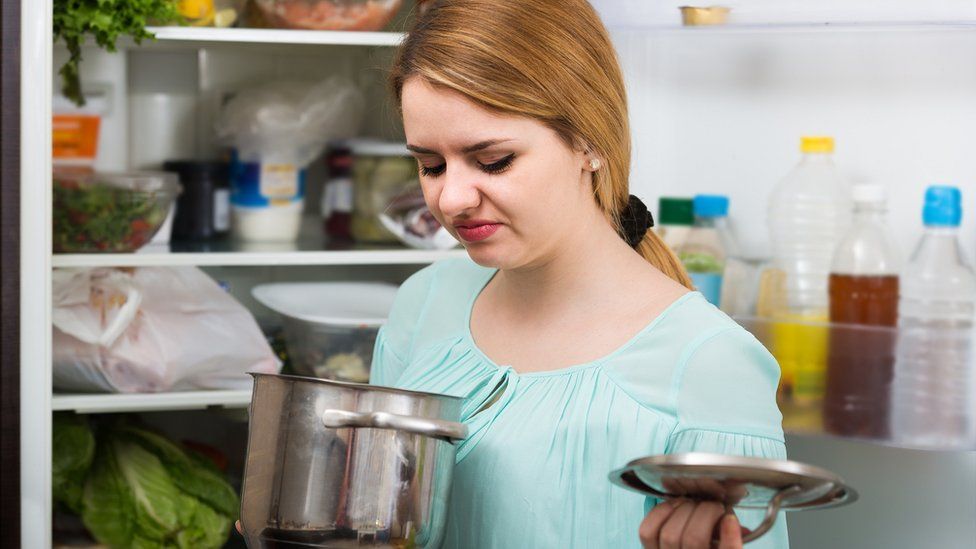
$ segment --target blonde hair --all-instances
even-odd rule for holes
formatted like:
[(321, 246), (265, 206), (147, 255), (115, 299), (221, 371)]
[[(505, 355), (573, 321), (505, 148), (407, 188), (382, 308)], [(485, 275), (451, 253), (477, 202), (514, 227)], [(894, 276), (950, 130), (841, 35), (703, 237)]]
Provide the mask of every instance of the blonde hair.
[[(388, 81), (398, 103), (407, 78), (418, 75), (430, 83), (459, 93), (493, 111), (534, 118), (554, 130), (570, 147), (590, 149), (602, 160), (602, 167), (593, 173), (593, 193), (601, 209), (618, 234), (621, 230), (620, 215), (628, 203), (631, 144), (624, 84), (616, 54), (606, 29), (587, 0), (434, 0), (418, 19), (397, 53)], [(660, 271), (690, 289), (691, 281), (677, 257), (652, 230), (648, 231), (635, 250)]]

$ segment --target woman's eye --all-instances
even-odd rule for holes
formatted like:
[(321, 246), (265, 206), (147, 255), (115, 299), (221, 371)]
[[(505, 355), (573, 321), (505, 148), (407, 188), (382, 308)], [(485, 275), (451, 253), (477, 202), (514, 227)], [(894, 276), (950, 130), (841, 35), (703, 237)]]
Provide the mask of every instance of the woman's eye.
[(421, 174), (426, 177), (435, 177), (441, 174), (445, 171), (446, 167), (446, 163), (435, 166), (428, 167), (421, 164), (420, 169)]
[(495, 174), (500, 173), (507, 169), (513, 162), (515, 154), (513, 153), (495, 162), (487, 164), (478, 163), (481, 169), (488, 174)]

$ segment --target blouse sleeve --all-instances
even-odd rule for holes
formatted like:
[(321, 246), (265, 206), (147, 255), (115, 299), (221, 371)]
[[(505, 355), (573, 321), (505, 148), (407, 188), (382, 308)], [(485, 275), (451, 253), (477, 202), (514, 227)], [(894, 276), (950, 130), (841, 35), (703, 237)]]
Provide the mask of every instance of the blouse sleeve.
[[(782, 416), (776, 403), (776, 393), (780, 372), (777, 362), (767, 350), (747, 331), (737, 326), (721, 329), (691, 350), (683, 364), (679, 364), (673, 386), (677, 422), (668, 439), (666, 453), (701, 452), (780, 459), (786, 459), (786, 451), (781, 424)], [(788, 547), (785, 517), (781, 512), (773, 529), (748, 547), (755, 549), (780, 549)], [(737, 511), (740, 520), (747, 528), (754, 528), (762, 521), (763, 511)]]
[(375, 343), (370, 371), (370, 384), (393, 387), (408, 364), (416, 330), (427, 303), (437, 264), (433, 264), (419, 271), (407, 279), (398, 290), (387, 321), (380, 329)]

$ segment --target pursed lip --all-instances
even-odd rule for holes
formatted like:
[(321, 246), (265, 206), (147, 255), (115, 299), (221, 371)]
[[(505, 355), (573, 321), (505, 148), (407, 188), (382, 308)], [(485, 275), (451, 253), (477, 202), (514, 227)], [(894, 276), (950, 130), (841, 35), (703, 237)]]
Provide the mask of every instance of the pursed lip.
[(476, 219), (477, 220), (469, 220), (452, 224), (458, 236), (463, 241), (472, 243), (481, 241), (490, 237), (497, 231), (501, 224), (496, 222)]
[(454, 223), (453, 225), (457, 230), (462, 228), (467, 229), (476, 228), (485, 225), (494, 225), (499, 223), (487, 220), (474, 219), (476, 220), (469, 220), (462, 222)]

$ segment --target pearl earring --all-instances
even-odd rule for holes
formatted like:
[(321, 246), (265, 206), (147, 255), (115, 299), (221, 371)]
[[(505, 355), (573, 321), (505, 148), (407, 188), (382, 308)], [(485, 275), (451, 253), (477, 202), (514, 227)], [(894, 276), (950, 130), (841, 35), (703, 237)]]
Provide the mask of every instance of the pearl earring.
[(601, 168), (601, 163), (599, 159), (591, 159), (589, 163), (590, 168), (594, 171), (599, 170), (600, 166)]

